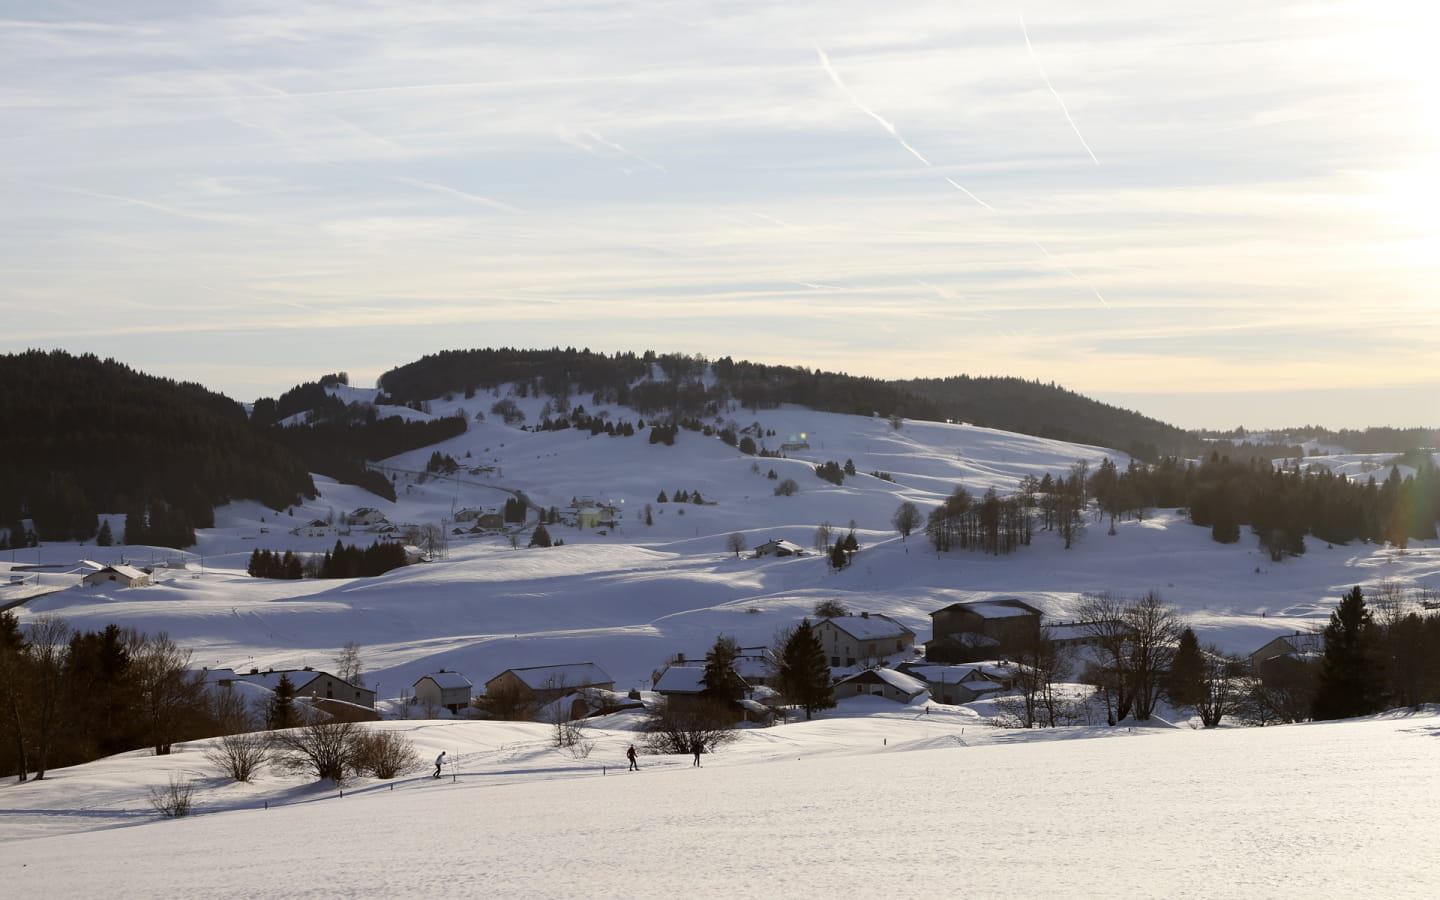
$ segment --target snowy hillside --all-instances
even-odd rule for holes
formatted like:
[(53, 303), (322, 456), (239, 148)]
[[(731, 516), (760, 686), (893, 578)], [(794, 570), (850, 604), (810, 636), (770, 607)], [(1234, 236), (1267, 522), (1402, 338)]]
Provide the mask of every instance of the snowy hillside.
[[(896, 430), (885, 420), (784, 408), (735, 416), (737, 429), (759, 427), (757, 441), (774, 448), (791, 436), (810, 445), (779, 459), (745, 456), (714, 437), (682, 429), (674, 446), (649, 443), (646, 436), (612, 437), (574, 429), (529, 432), (488, 417), (457, 438), (382, 462), (397, 481), (396, 503), (318, 477), (319, 499), (279, 514), (249, 502), (224, 507), (190, 552), (146, 548), (51, 545), (11, 553), (11, 564), (54, 564), (17, 591), (78, 582), (79, 560), (185, 563), (185, 569), (157, 569), (157, 584), (143, 588), (71, 588), (36, 599), (17, 610), (23, 618), (57, 612), (78, 628), (97, 629), (113, 621), (149, 632), (163, 631), (194, 652), (195, 664), (216, 668), (330, 666), (338, 648), (350, 640), (362, 645), (368, 683), (387, 699), (439, 667), (466, 673), (478, 685), (508, 667), (594, 661), (611, 674), (620, 690), (650, 687), (650, 674), (675, 652), (698, 658), (722, 632), (746, 646), (764, 645), (824, 599), (838, 599), (851, 609), (893, 615), (928, 640), (929, 612), (956, 601), (1017, 594), (1062, 621), (1085, 591), (1137, 595), (1153, 589), (1188, 615), (1203, 640), (1243, 654), (1277, 634), (1320, 626), (1347, 587), (1385, 582), (1440, 587), (1440, 546), (1413, 545), (1404, 553), (1374, 545), (1328, 546), (1312, 540), (1305, 556), (1273, 564), (1248, 536), (1237, 545), (1220, 545), (1174, 510), (1155, 510), (1142, 521), (1121, 522), (1114, 536), (1096, 522), (1070, 551), (1053, 533), (1037, 532), (1033, 545), (1008, 556), (934, 552), (920, 533), (903, 542), (889, 522), (898, 504), (910, 500), (926, 512), (954, 489), (1011, 491), (1022, 474), (1061, 475), (1076, 461), (1129, 460), (1111, 451), (956, 424), (908, 422)], [(321, 551), (340, 541), (365, 544), (380, 537), (366, 526), (320, 528), (315, 537), (290, 533), (314, 520), (339, 522), (359, 508), (375, 508), (392, 524), (454, 524), (461, 510), (498, 510), (516, 491), (544, 509), (587, 498), (619, 509), (614, 527), (550, 526), (564, 546), (526, 549), (534, 510), (515, 550), (506, 534), (451, 536), (445, 557), (371, 579), (276, 581), (249, 578), (243, 570), (255, 549)], [(779, 537), (810, 548), (817, 525), (827, 521), (843, 534), (853, 519), (862, 549), (850, 568), (835, 573), (821, 556), (755, 559), (725, 551), (728, 536), (739, 532), (749, 548)], [(433, 401), (429, 414), (473, 416), (495, 399), (482, 394), (471, 400)], [(815, 463), (853, 461), (857, 473), (836, 486), (815, 476)], [(436, 450), (462, 464), (456, 476), (422, 478), (426, 462)], [(701, 494), (704, 505), (656, 501), (681, 491)], [(540, 418), (540, 399), (516, 400), (531, 423)], [(774, 487), (788, 477), (800, 486), (795, 496), (775, 496)], [(640, 419), (631, 409), (605, 410), (615, 421)], [(347, 387), (347, 401), (371, 396)]]

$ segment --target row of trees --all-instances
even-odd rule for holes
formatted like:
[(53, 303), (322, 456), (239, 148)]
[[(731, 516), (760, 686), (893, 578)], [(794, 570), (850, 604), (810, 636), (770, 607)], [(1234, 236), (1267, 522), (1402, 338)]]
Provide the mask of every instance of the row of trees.
[(278, 579), (374, 577), (408, 564), (408, 559), (403, 545), (389, 541), (377, 542), (363, 548), (353, 544), (346, 546), (337, 540), (334, 549), (323, 554), (297, 554), (288, 550), (283, 553), (258, 548), (252, 552), (246, 571), (251, 577)]

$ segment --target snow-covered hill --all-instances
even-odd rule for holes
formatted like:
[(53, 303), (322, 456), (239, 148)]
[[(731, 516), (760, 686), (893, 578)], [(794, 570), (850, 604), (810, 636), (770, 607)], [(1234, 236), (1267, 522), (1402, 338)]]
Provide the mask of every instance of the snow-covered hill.
[[(438, 667), (464, 672), (478, 684), (509, 667), (587, 661), (601, 664), (621, 688), (648, 687), (651, 672), (676, 651), (696, 658), (723, 632), (750, 646), (768, 644), (776, 630), (808, 614), (820, 599), (838, 599), (850, 609), (892, 614), (928, 640), (930, 612), (954, 601), (1017, 594), (1062, 620), (1085, 591), (1137, 595), (1153, 589), (1188, 615), (1202, 638), (1233, 652), (1249, 652), (1276, 634), (1320, 626), (1344, 589), (1383, 582), (1440, 587), (1440, 546), (1413, 545), (1403, 552), (1373, 545), (1329, 546), (1312, 540), (1305, 556), (1275, 564), (1248, 539), (1220, 546), (1174, 510), (1155, 510), (1142, 521), (1121, 522), (1114, 536), (1098, 523), (1069, 551), (1053, 533), (1038, 532), (1033, 545), (1001, 558), (966, 552), (936, 554), (919, 533), (903, 541), (889, 521), (904, 500), (930, 509), (960, 484), (977, 495), (991, 487), (1009, 492), (1023, 474), (1063, 474), (1075, 462), (1129, 461), (1112, 451), (957, 424), (910, 422), (895, 430), (886, 420), (784, 408), (735, 416), (732, 425), (752, 428), (771, 449), (792, 435), (810, 444), (780, 459), (745, 456), (715, 438), (682, 429), (675, 446), (576, 430), (530, 432), (506, 426), (490, 415), (457, 438), (382, 462), (397, 480), (397, 502), (318, 477), (319, 500), (278, 513), (248, 502), (224, 507), (190, 553), (148, 548), (54, 545), (11, 553), (13, 563), (55, 563), (39, 581), (58, 585), (83, 556), (99, 562), (185, 562), (185, 569), (157, 569), (158, 584), (144, 588), (74, 588), (45, 596), (19, 608), (22, 618), (53, 612), (88, 630), (114, 621), (149, 632), (165, 631), (208, 667), (329, 666), (338, 648), (350, 640), (362, 645), (369, 683), (389, 698)], [(541, 507), (565, 507), (585, 496), (621, 510), (614, 528), (550, 527), (563, 546), (527, 549), (528, 526), (515, 550), (506, 535), (452, 536), (444, 558), (376, 578), (351, 581), (266, 581), (243, 574), (253, 549), (324, 551), (338, 541), (366, 543), (377, 538), (366, 527), (324, 529), (315, 537), (290, 532), (315, 519), (336, 521), (364, 506), (380, 510), (391, 524), (454, 524), (459, 510), (499, 507), (517, 490)], [(849, 569), (833, 572), (821, 556), (755, 559), (726, 552), (727, 536), (739, 532), (750, 547), (778, 537), (809, 547), (822, 521), (843, 532), (853, 520), (862, 549)], [(482, 395), (470, 400), (433, 401), (429, 415), (473, 415), (495, 399)], [(853, 461), (857, 473), (838, 487), (815, 476), (814, 464)], [(419, 477), (436, 449), (463, 465), (454, 477)], [(704, 505), (656, 502), (681, 491), (701, 493)], [(774, 496), (775, 485), (789, 477), (801, 487), (795, 496)], [(539, 418), (540, 399), (517, 400), (532, 423)], [(635, 412), (616, 408), (611, 417), (636, 422)]]

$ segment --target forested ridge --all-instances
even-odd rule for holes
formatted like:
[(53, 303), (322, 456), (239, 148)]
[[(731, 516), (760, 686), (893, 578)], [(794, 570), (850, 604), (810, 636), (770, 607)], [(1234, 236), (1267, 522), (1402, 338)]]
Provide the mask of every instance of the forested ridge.
[[(246, 497), (279, 508), (315, 494), (313, 482), (300, 458), (250, 428), (242, 405), (202, 386), (141, 374), (114, 360), (57, 351), (0, 355), (0, 460), (0, 528), (7, 529), (17, 543), (30, 539), (18, 523), (31, 519), (38, 541), (87, 540), (98, 535), (97, 513), (127, 512), (133, 515), (126, 532), (139, 541), (180, 545), (189, 529), (212, 526), (214, 506)], [(152, 524), (158, 533), (145, 533)]]

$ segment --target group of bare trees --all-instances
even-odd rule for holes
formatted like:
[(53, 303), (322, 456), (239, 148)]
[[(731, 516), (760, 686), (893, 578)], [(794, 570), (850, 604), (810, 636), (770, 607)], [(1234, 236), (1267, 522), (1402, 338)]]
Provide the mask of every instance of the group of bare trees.
[(42, 779), (50, 768), (69, 765), (124, 750), (148, 746), (161, 755), (169, 753), (174, 742), (213, 733), (226, 713), (211, 703), (198, 676), (188, 672), (190, 653), (177, 647), (164, 633), (150, 635), (112, 625), (98, 632), (75, 632), (62, 617), (44, 615), (22, 630), (13, 613), (0, 614), (0, 775)]

